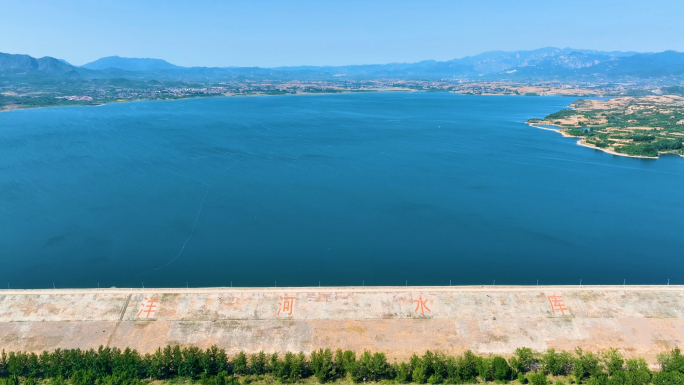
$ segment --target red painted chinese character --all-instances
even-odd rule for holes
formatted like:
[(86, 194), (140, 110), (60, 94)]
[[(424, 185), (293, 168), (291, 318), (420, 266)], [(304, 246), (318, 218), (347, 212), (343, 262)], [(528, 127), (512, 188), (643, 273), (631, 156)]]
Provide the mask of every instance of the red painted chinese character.
[(144, 318), (154, 317), (154, 314), (156, 311), (158, 300), (158, 296), (153, 297), (145, 297), (144, 299), (145, 301), (141, 303), (141, 309), (138, 314), (138, 318), (139, 317), (144, 314)]
[(556, 311), (560, 311), (564, 316), (564, 311), (568, 311), (568, 309), (564, 307), (563, 299), (562, 296), (553, 294), (555, 295), (548, 296), (548, 299), (550, 303), (552, 308), (552, 312), (555, 313)]
[(426, 306), (428, 299), (422, 300), (422, 296), (419, 295), (419, 299), (418, 300), (414, 300), (412, 301), (417, 303), (416, 309), (413, 311), (417, 313), (420, 308), (421, 315), (424, 315), (424, 310), (428, 310), (426, 311), (430, 312), (432, 311)]
[(277, 303), (279, 304), (279, 308), (277, 314), (279, 316), (282, 310), (283, 314), (287, 313), (287, 315), (292, 315), (294, 302), (295, 297), (284, 297), (280, 296), (279, 298), (284, 302), (282, 302)]

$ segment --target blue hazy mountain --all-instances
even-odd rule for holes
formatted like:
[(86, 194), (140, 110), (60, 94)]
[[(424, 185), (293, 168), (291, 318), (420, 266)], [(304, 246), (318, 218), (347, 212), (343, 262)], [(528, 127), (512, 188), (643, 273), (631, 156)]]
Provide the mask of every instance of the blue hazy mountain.
[(86, 64), (80, 67), (95, 70), (102, 70), (110, 68), (114, 68), (131, 71), (145, 71), (158, 70), (177, 69), (182, 68), (161, 59), (143, 58), (125, 58), (117, 56), (108, 56)]
[(580, 68), (595, 65), (602, 62), (615, 60), (622, 57), (628, 57), (637, 54), (637, 52), (607, 52), (566, 48), (563, 49), (550, 47), (533, 50), (508, 52), (502, 51), (495, 51), (487, 52), (474, 56), (470, 56), (449, 61), (464, 65), (472, 65), (475, 70), (482, 74), (496, 73), (524, 67), (536, 66), (540, 65), (569, 68)]
[(46, 77), (64, 77), (90, 79), (98, 78), (107, 79), (158, 81), (230, 81), (250, 79), (295, 80), (373, 79), (382, 78), (438, 80), (443, 79), (462, 79), (563, 80), (680, 77), (684, 77), (684, 53), (669, 51), (656, 53), (612, 52), (550, 47), (533, 50), (508, 52), (494, 51), (447, 61), (428, 60), (415, 63), (400, 63), (336, 66), (297, 66), (266, 68), (256, 67), (180, 67), (160, 59), (108, 57), (99, 59), (78, 68), (58, 59), (47, 57), (38, 59), (25, 55), (13, 55), (0, 53), (0, 76), (14, 76), (33, 75)]
[(72, 76), (78, 75), (79, 70), (75, 67), (63, 61), (51, 57), (35, 58), (28, 55), (18, 54), (10, 54), (0, 53), (0, 74), (31, 73), (51, 75)]
[(674, 75), (684, 75), (684, 53), (671, 50), (658, 53), (637, 54), (614, 62), (608, 61), (597, 65), (591, 69), (591, 72), (613, 76), (655, 77)]

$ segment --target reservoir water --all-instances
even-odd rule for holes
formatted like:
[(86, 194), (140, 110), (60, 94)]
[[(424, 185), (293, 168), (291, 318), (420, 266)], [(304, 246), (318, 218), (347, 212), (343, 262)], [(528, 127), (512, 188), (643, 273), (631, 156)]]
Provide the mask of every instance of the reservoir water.
[(124, 103), (101, 106), (14, 111), (0, 114), (0, 287), (24, 288), (109, 287), (245, 286), (441, 285), (536, 284), (623, 284), (684, 284), (684, 158), (666, 155), (657, 160), (620, 157), (575, 145), (576, 140), (523, 124), (528, 118), (544, 116), (567, 106), (575, 97), (470, 96), (442, 93), (372, 93), (338, 95), (226, 98)]

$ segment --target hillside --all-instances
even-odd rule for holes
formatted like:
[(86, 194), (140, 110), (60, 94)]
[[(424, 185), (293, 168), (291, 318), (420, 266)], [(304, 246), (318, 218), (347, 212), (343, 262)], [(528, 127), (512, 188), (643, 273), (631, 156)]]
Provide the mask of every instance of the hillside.
[(0, 75), (11, 74), (28, 73), (32, 74), (37, 73), (49, 75), (73, 75), (78, 73), (77, 69), (67, 63), (51, 57), (35, 58), (28, 55), (10, 54), (0, 53)]

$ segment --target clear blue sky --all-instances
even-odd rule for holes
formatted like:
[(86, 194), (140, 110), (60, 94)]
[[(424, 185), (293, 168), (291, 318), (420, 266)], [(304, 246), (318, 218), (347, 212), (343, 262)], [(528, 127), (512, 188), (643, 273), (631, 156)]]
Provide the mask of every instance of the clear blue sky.
[(628, 0), (460, 1), (372, 1), (285, 0), (281, 1), (166, 1), (0, 0), (0, 52), (23, 53), (38, 57), (53, 56), (80, 65), (104, 56), (145, 57), (161, 58), (182, 66), (268, 66), (291, 65), (337, 65), (419, 61), (428, 59), (447, 60), (492, 50), (520, 50), (551, 46), (606, 50), (661, 51), (669, 49), (684, 51), (684, 0)]

